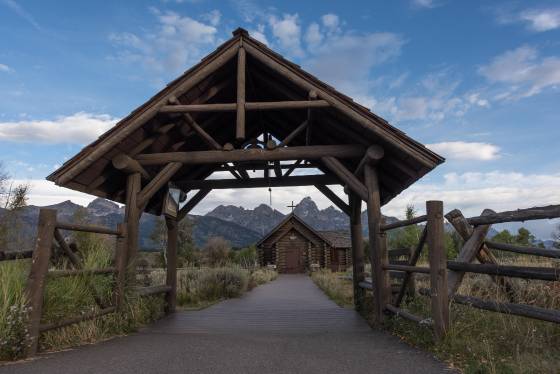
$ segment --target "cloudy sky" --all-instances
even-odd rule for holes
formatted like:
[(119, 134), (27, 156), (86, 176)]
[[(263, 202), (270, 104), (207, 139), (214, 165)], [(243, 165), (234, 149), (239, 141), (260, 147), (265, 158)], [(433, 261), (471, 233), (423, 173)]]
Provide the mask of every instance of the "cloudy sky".
[[(0, 0), (0, 159), (13, 178), (32, 184), (31, 203), (43, 205), (69, 199), (85, 205), (92, 197), (53, 186), (43, 179), (62, 163), (226, 39), (238, 25), (249, 30), (250, 34), (369, 108), (446, 158), (446, 162), (384, 208), (386, 214), (401, 215), (405, 205), (413, 202), (421, 211), (425, 199), (443, 199), (447, 209), (460, 208), (472, 216), (487, 207), (498, 211), (560, 202), (560, 4), (556, 1), (487, 1), (416, 0), (385, 2), (330, 2), (272, 1), (235, 1), (183, 0), (112, 2), (57, 2)], [(250, 207), (269, 202), (267, 190), (215, 191), (197, 209), (200, 214), (222, 202)], [(310, 194), (322, 208), (331, 204), (311, 188), (274, 189), (272, 206), (285, 212), (287, 204)]]

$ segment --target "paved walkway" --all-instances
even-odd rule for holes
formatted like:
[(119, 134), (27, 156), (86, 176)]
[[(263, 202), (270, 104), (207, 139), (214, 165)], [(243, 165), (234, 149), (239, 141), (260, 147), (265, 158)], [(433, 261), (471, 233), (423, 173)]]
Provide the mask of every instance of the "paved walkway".
[(238, 299), (227, 300), (201, 311), (176, 313), (135, 334), (64, 352), (43, 355), (29, 362), (0, 366), (0, 374), (41, 373), (47, 374), (64, 373), (121, 373), (126, 374), (161, 373), (381, 373), (440, 373), (449, 372), (444, 365), (426, 353), (408, 346), (389, 334), (372, 330), (358, 314), (351, 310), (338, 307), (305, 275), (284, 275), (275, 281), (257, 288)]

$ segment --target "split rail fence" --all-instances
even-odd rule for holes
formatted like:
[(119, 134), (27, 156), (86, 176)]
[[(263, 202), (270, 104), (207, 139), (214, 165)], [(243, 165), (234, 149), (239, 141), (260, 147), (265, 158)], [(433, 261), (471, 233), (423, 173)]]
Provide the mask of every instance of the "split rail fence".
[[(121, 311), (125, 301), (125, 285), (127, 281), (127, 263), (126, 242), (127, 236), (125, 224), (119, 224), (116, 229), (87, 224), (64, 223), (57, 220), (57, 211), (52, 209), (40, 209), (36, 242), (34, 251), (26, 251), (19, 255), (10, 254), (3, 256), (0, 260), (13, 260), (21, 258), (33, 258), (25, 290), (27, 296), (29, 344), (25, 356), (32, 356), (38, 352), (40, 333), (93, 319), (112, 313)], [(114, 277), (114, 285), (111, 305), (107, 305), (95, 292), (92, 284), (91, 288), (93, 297), (97, 305), (97, 310), (51, 323), (41, 323), (46, 282), (50, 279), (61, 277), (72, 277), (82, 275), (105, 275)], [(80, 257), (70, 246), (66, 241), (61, 231), (77, 231), (116, 236), (116, 246), (113, 261), (113, 266), (105, 268), (86, 269)], [(165, 285), (137, 288), (135, 289), (137, 296), (145, 296), (164, 293), (168, 302), (166, 308), (166, 312), (172, 312), (174, 307), (169, 304), (169, 294), (176, 292), (174, 283)], [(54, 242), (72, 265), (74, 269), (58, 270), (50, 269)], [(176, 270), (168, 268), (168, 273)], [(166, 278), (170, 280), (170, 273)]]
[[(385, 280), (395, 277), (395, 272), (400, 272), (402, 281), (398, 290), (391, 289), (390, 283), (386, 281), (378, 282), (369, 280), (359, 282), (359, 287), (373, 291), (375, 301), (389, 300), (384, 306), (382, 314), (392, 314), (425, 325), (433, 327), (436, 339), (442, 339), (449, 328), (449, 301), (490, 311), (527, 317), (550, 322), (560, 323), (560, 311), (514, 302), (516, 298), (515, 288), (510, 279), (515, 278), (555, 282), (560, 280), (560, 269), (553, 267), (500, 265), (493, 253), (495, 250), (545, 258), (560, 259), (560, 250), (521, 246), (494, 242), (486, 238), (492, 224), (511, 222), (521, 222), (540, 219), (552, 219), (560, 217), (560, 205), (556, 205), (496, 213), (488, 209), (483, 212), (481, 216), (465, 218), (457, 208), (444, 216), (465, 242), (456, 259), (448, 262), (445, 251), (443, 203), (439, 201), (427, 201), (426, 206), (427, 214), (414, 218), (380, 225), (381, 239), (371, 250), (372, 262), (381, 262), (382, 276), (372, 278)], [(457, 294), (458, 290), (466, 273), (485, 274), (491, 276), (504, 294), (511, 302), (506, 303)], [(429, 274), (430, 289), (419, 289), (420, 294), (431, 298), (431, 317), (424, 317), (415, 315), (401, 308), (401, 304), (414, 279), (414, 273)], [(425, 223), (417, 245), (410, 254), (409, 249), (399, 249), (387, 250), (386, 235), (387, 231)], [(416, 266), (426, 244), (428, 248), (428, 266)], [(408, 255), (408, 263), (390, 261), (391, 257)], [(377, 316), (382, 320), (384, 316)]]

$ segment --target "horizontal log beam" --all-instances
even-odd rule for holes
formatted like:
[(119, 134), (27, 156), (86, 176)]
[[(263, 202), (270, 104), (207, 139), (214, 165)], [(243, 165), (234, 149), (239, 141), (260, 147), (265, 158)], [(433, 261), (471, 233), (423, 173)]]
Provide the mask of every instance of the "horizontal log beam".
[(433, 321), (429, 318), (424, 318), (415, 315), (402, 309), (401, 309), (390, 304), (386, 304), (386, 309), (395, 315), (395, 316), (404, 318), (422, 325), (430, 326), (433, 325)]
[(521, 246), (503, 243), (494, 242), (490, 241), (485, 241), (485, 243), (489, 248), (499, 250), (511, 252), (520, 254), (531, 255), (550, 258), (560, 258), (560, 250), (556, 249), (548, 249), (542, 248)]
[(33, 254), (33, 250), (26, 250), (22, 251), (0, 251), (0, 261), (7, 261), (21, 259), (32, 258)]
[(425, 222), (427, 221), (427, 217), (426, 215), (422, 215), (422, 216), (415, 217), (411, 219), (397, 221), (392, 223), (388, 224), (381, 225), (380, 230), (385, 231), (397, 228), (403, 227), (420, 223)]
[(385, 270), (390, 270), (407, 272), (412, 273), (420, 273), (429, 274), (430, 272), (430, 268), (426, 267), (420, 267), (416, 266), (404, 265), (388, 264), (383, 266), (384, 271)]
[(171, 290), (171, 286), (163, 285), (159, 286), (154, 286), (138, 288), (136, 290), (138, 296), (147, 296), (156, 294), (165, 293), (169, 292)]
[(278, 148), (273, 150), (257, 149), (249, 149), (225, 151), (203, 151), (142, 154), (137, 155), (136, 158), (142, 165), (153, 165), (166, 164), (172, 162), (180, 162), (186, 164), (209, 164), (231, 162), (254, 161), (281, 161), (301, 159), (317, 159), (327, 156), (341, 158), (354, 158), (361, 157), (365, 150), (363, 146), (357, 145), (325, 145), (321, 146), (305, 146)]
[[(300, 162), (296, 162), (288, 164), (280, 164), (280, 169), (288, 170), (292, 168), (297, 169), (315, 169), (318, 167), (315, 165), (302, 163), (302, 160), (297, 160)], [(235, 167), (236, 171), (245, 170), (243, 171), (263, 170), (270, 167), (263, 163), (264, 164), (248, 164), (250, 165), (242, 164), (236, 164)], [(222, 166), (213, 170), (216, 172), (225, 172), (229, 170)]]
[(183, 189), (224, 189), (247, 188), (280, 187), (305, 186), (320, 184), (325, 185), (331, 185), (340, 183), (336, 177), (328, 175), (305, 175), (303, 176), (297, 176), (274, 178), (252, 178), (248, 180), (226, 179), (187, 180), (183, 181), (175, 181), (174, 183)]
[[(291, 109), (301, 109), (327, 107), (331, 106), (325, 100), (316, 100), (314, 101), (289, 101), (267, 102), (246, 102), (244, 106), (245, 110), (268, 110)], [(179, 105), (165, 105), (160, 108), (160, 113), (179, 113), (202, 112), (222, 112), (227, 111), (232, 112), (237, 110), (237, 103), (215, 103), (213, 104), (201, 104)]]
[(92, 312), (88, 312), (80, 316), (71, 318), (64, 320), (56, 322), (45, 324), (40, 325), (39, 330), (41, 332), (43, 332), (59, 328), (89, 320), (93, 319), (112, 313), (116, 311), (116, 307), (112, 306), (101, 310)]
[(560, 217), (560, 205), (551, 205), (543, 207), (537, 207), (512, 211), (507, 211), (498, 213), (494, 213), (482, 216), (467, 218), (468, 223), (475, 226), (509, 222), (513, 222), (543, 219), (552, 219)]
[(47, 273), (48, 277), (57, 278), (61, 277), (74, 276), (89, 276), (93, 275), (114, 274), (117, 270), (113, 266), (109, 268), (95, 269), (91, 269), (57, 270), (52, 270)]
[(150, 175), (136, 160), (125, 154), (119, 154), (112, 159), (112, 163), (115, 168), (122, 171), (127, 174), (140, 173), (144, 179), (150, 179)]
[(94, 233), (111, 235), (120, 236), (121, 234), (119, 230), (112, 229), (102, 226), (93, 225), (87, 224), (67, 223), (61, 222), (57, 222), (56, 225), (57, 228), (63, 230), (74, 231), (89, 232)]
[(496, 312), (526, 317), (549, 322), (560, 323), (560, 311), (556, 310), (547, 309), (530, 305), (507, 303), (499, 303), (494, 301), (490, 301), (468, 296), (459, 295), (455, 295), (452, 300), (459, 304), (468, 305), (480, 309)]
[(454, 271), (503, 276), (527, 279), (533, 279), (549, 281), (556, 281), (560, 279), (560, 274), (558, 269), (543, 267), (534, 267), (512, 266), (489, 264), (480, 264), (466, 263), (454, 261), (447, 261), (447, 268)]

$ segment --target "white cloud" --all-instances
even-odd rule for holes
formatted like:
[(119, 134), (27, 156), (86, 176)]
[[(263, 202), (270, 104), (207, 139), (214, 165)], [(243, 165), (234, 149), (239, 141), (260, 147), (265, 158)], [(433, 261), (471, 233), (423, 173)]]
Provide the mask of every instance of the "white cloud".
[(252, 37), (268, 46), (270, 44), (265, 34), (265, 25), (263, 24), (258, 24), (256, 30), (248, 30), (248, 31), (251, 36)]
[(538, 8), (518, 10), (498, 8), (497, 10), (498, 22), (503, 24), (524, 23), (528, 30), (536, 32), (544, 32), (560, 28), (560, 8)]
[(529, 27), (533, 30), (538, 32), (542, 32), (552, 30), (560, 27), (560, 8), (556, 9), (540, 9), (526, 10), (520, 13), (519, 18), (523, 21), (527, 22)]
[(0, 72), (4, 72), (9, 73), (15, 71), (7, 65), (3, 64), (0, 63)]
[(288, 14), (284, 14), (281, 19), (273, 15), (269, 17), (269, 24), (272, 30), (272, 33), (281, 46), (289, 55), (298, 57), (303, 56), (304, 53), (301, 47), (301, 29), (299, 21), (299, 17), (296, 13), (292, 15)]
[(34, 17), (28, 12), (19, 4), (16, 1), (12, 0), (3, 0), (2, 3), (9, 8), (20, 17), (33, 26), (36, 30), (41, 31), (43, 31), (42, 30), (41, 26), (37, 23)]
[[(425, 201), (430, 200), (442, 200), (444, 204), (444, 211), (447, 212), (455, 208), (460, 209), (466, 217), (478, 215), (487, 207), (498, 212), (502, 211), (556, 204), (560, 201), (560, 174), (527, 174), (512, 172), (495, 171), (486, 173), (472, 172), (459, 174), (455, 173), (446, 174), (444, 183), (439, 184), (418, 182), (402, 193), (382, 209), (385, 214), (402, 217), (407, 204), (412, 204), (422, 212), (425, 208)], [(543, 231), (542, 235), (551, 234)]]
[(322, 42), (323, 38), (323, 36), (320, 30), (320, 26), (317, 23), (313, 22), (308, 27), (305, 36), (305, 42), (310, 46), (308, 47), (312, 48), (318, 45)]
[(106, 114), (101, 115), (82, 112), (71, 115), (58, 117), (53, 120), (23, 120), (16, 122), (0, 122), (0, 141), (27, 142), (33, 142), (54, 144), (63, 143), (86, 144), (94, 140), (103, 133), (112, 127), (118, 120)]
[(339, 25), (340, 21), (338, 15), (330, 13), (322, 16), (321, 19), (322, 23), (326, 28), (332, 32), (335, 32), (339, 30)]
[(533, 96), (543, 91), (544, 89), (560, 85), (560, 58), (556, 57), (550, 57), (540, 58), (537, 49), (529, 46), (522, 46), (516, 49), (508, 51), (494, 58), (490, 63), (479, 68), (479, 73), (492, 82), (505, 84), (508, 87), (506, 91), (496, 96), (496, 99), (516, 99)]
[(353, 97), (367, 97), (371, 88), (370, 81), (371, 72), (374, 67), (386, 62), (399, 55), (404, 41), (399, 35), (392, 33), (379, 32), (362, 34), (344, 33), (330, 35), (318, 46), (314, 47), (311, 54), (304, 62), (304, 67), (322, 79), (327, 81), (341, 91)]
[(500, 148), (495, 145), (487, 143), (477, 142), (452, 141), (448, 142), (444, 142), (428, 144), (425, 146), (448, 159), (465, 160), (487, 161), (496, 159), (500, 157)]
[(40, 206), (50, 205), (62, 202), (68, 200), (70, 200), (77, 204), (85, 206), (97, 197), (58, 186), (48, 180), (34, 179), (32, 180), (15, 180), (14, 184), (30, 184), (30, 190), (28, 204)]
[(158, 22), (157, 28), (140, 35), (129, 32), (113, 33), (109, 35), (109, 39), (116, 47), (121, 48), (116, 55), (111, 58), (128, 63), (141, 63), (147, 68), (163, 73), (175, 73), (185, 70), (203, 56), (208, 48), (213, 47), (216, 43), (217, 23), (219, 23), (221, 14), (216, 11), (202, 16), (208, 23), (201, 22), (187, 16), (182, 16), (177, 13), (168, 11), (164, 12), (151, 8)]
[(213, 26), (218, 26), (220, 22), (222, 14), (219, 10), (213, 10), (203, 15), (202, 14), (201, 19), (208, 22)]
[(423, 8), (433, 8), (437, 7), (441, 5), (440, 3), (433, 0), (412, 0), (412, 4), (414, 7)]

